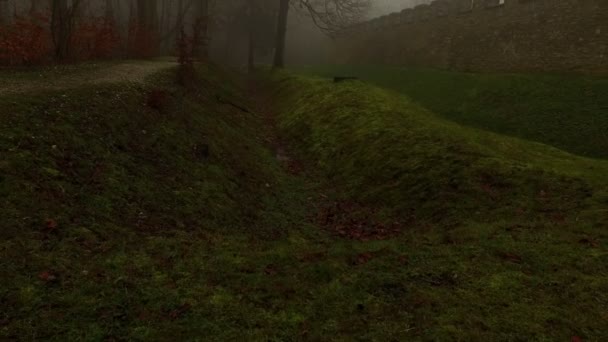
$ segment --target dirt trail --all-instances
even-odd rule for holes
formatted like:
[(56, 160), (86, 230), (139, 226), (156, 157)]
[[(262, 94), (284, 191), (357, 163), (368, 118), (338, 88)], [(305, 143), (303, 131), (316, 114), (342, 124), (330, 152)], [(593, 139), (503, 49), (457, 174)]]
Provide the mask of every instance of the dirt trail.
[(67, 89), (90, 85), (110, 83), (128, 82), (133, 83), (143, 83), (147, 77), (160, 71), (166, 69), (177, 66), (176, 62), (168, 61), (129, 61), (118, 64), (104, 65), (94, 65), (72, 66), (57, 70), (50, 69), (39, 72), (29, 72), (0, 73), (0, 95), (16, 94), (42, 90), (56, 90)]
[(309, 189), (315, 189), (316, 196), (309, 198), (309, 216), (313, 224), (339, 238), (358, 241), (385, 240), (392, 238), (402, 233), (405, 224), (414, 225), (414, 221), (404, 222), (395, 219), (391, 222), (381, 220), (378, 210), (370, 206), (354, 201), (339, 199), (345, 197), (340, 195), (343, 191), (340, 187), (325, 180), (310, 167), (305, 161), (292, 153), (287, 142), (280, 136), (276, 121), (277, 115), (271, 92), (253, 78), (247, 84), (249, 98), (258, 113), (262, 113), (266, 128), (264, 137), (266, 141), (273, 150), (276, 158), (285, 171), (293, 176), (298, 176), (306, 182)]

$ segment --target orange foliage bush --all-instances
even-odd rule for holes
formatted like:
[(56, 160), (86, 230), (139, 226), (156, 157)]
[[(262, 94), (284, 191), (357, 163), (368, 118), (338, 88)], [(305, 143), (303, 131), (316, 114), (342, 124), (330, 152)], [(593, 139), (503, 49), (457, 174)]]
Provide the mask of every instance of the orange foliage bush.
[[(0, 65), (10, 66), (33, 65), (45, 64), (53, 60), (53, 42), (50, 30), (50, 16), (46, 14), (36, 14), (28, 17), (16, 17), (11, 24), (0, 27)], [(110, 58), (116, 56), (119, 51), (120, 37), (114, 23), (101, 18), (90, 17), (78, 20), (70, 38), (70, 54), (67, 58), (71, 61), (78, 61)]]
[(187, 86), (193, 82), (195, 76), (193, 54), (193, 50), (195, 50), (196, 42), (186, 34), (184, 28), (182, 27), (177, 37), (177, 48), (179, 68), (178, 71), (178, 83), (184, 86)]
[(151, 108), (159, 111), (163, 111), (168, 105), (170, 98), (169, 94), (167, 91), (160, 89), (155, 89), (148, 93), (147, 102), (146, 101), (147, 106)]
[(16, 17), (12, 24), (0, 27), (0, 64), (13, 66), (42, 64), (49, 61), (52, 51), (52, 39), (48, 28), (50, 24), (49, 15), (39, 14), (29, 17)]
[(80, 20), (76, 28), (72, 34), (71, 44), (72, 48), (72, 60), (78, 60), (102, 59), (114, 57), (117, 54), (120, 43), (120, 37), (113, 22), (98, 18), (89, 18), (85, 20)]
[(160, 38), (156, 32), (153, 32), (140, 25), (136, 21), (132, 21), (129, 26), (129, 32), (128, 51), (130, 56), (140, 58), (147, 58), (155, 56), (158, 54)]

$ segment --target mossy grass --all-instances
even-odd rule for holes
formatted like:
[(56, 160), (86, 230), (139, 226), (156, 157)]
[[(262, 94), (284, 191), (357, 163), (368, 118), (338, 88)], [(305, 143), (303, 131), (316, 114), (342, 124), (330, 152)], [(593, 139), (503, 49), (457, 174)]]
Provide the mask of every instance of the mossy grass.
[[(319, 174), (328, 187), (341, 189), (335, 194), (338, 200), (357, 201), (378, 209), (386, 218), (403, 220), (410, 223), (404, 235), (389, 244), (388, 251), (409, 255), (407, 266), (375, 264), (386, 269), (386, 278), (378, 282), (381, 272), (369, 274), (369, 291), (388, 291), (397, 316), (416, 331), (425, 330), (418, 338), (434, 340), (469, 340), (566, 339), (570, 336), (585, 336), (593, 340), (605, 333), (607, 297), (602, 293), (608, 285), (605, 242), (608, 226), (607, 195), (608, 185), (608, 162), (576, 156), (550, 146), (463, 126), (444, 119), (401, 94), (356, 81), (335, 83), (328, 79), (274, 72), (271, 78), (279, 108), (279, 126), (282, 134)], [(566, 313), (574, 307), (586, 313), (575, 318)], [(415, 308), (415, 300), (423, 301), (425, 309)]]
[[(277, 121), (282, 137), (292, 148), (292, 154), (308, 161), (307, 176), (295, 176), (283, 171), (267, 141), (272, 133), (232, 74), (211, 66), (200, 66), (197, 87), (186, 90), (174, 84), (175, 71), (158, 73), (144, 84), (110, 84), (0, 96), (0, 215), (3, 219), (0, 244), (0, 337), (10, 340), (243, 340), (247, 341), (334, 340), (567, 340), (576, 335), (586, 340), (600, 340), (605, 335), (608, 285), (607, 220), (606, 162), (577, 157), (549, 147), (463, 127), (446, 121), (400, 95), (359, 83), (333, 84), (324, 80), (280, 74), (270, 81), (276, 90)], [(415, 213), (418, 219), (392, 239), (365, 242), (337, 238), (316, 226), (311, 218), (320, 193), (382, 207), (385, 218)], [(248, 113), (216, 100), (218, 96), (252, 110)], [(150, 94), (163, 94), (158, 101), (150, 101)]]
[(295, 68), (298, 72), (329, 77), (340, 75), (356, 76), (365, 81), (403, 93), (416, 102), (443, 117), (461, 124), (547, 144), (578, 155), (608, 159), (608, 95), (608, 79), (604, 77), (569, 74), (516, 74), (468, 73), (428, 69), (390, 66), (355, 65), (349, 66), (316, 66)]
[(425, 222), (437, 222), (471, 220), (489, 222), (518, 215), (525, 220), (536, 218), (538, 213), (570, 215), (594, 206), (606, 191), (608, 162), (574, 156), (552, 147), (462, 126), (443, 119), (404, 96), (359, 82), (333, 83), (329, 80), (285, 75), (276, 97), (284, 104), (279, 121), (283, 131), (333, 183), (340, 184), (346, 195), (385, 208), (396, 215), (411, 214)]

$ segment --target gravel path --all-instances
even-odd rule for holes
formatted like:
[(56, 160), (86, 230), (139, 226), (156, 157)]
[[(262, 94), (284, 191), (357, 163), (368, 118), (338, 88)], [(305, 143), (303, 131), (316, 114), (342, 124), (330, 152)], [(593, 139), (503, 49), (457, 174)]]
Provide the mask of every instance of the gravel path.
[(24, 93), (42, 90), (57, 90), (73, 88), (89, 85), (120, 82), (143, 83), (146, 77), (165, 69), (177, 66), (176, 62), (164, 61), (128, 61), (117, 64), (100, 64), (96, 65), (90, 64), (79, 66), (69, 66), (58, 69), (48, 69), (37, 72), (28, 70), (22, 71), (2, 71), (0, 74), (0, 96), (4, 95)]

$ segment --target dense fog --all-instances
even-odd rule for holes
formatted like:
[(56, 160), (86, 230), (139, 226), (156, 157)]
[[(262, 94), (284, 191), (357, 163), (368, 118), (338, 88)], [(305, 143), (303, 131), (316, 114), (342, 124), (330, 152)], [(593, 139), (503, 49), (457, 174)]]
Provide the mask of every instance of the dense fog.
[[(0, 0), (0, 23), (29, 23), (43, 28), (47, 24), (52, 30), (54, 44), (74, 38), (60, 37), (68, 35), (97, 40), (111, 40), (112, 47), (103, 52), (103, 57), (167, 55), (175, 55), (181, 27), (192, 36), (194, 24), (199, 21), (210, 55), (214, 61), (241, 67), (247, 63), (250, 46), (256, 63), (271, 64), (275, 50), (280, 1), (256, 0), (156, 0), (152, 1), (122, 0)], [(360, 21), (429, 2), (428, 0), (317, 0), (313, 1), (291, 1), (288, 15), (284, 54), (286, 64), (306, 64), (331, 61), (334, 33)], [(69, 54), (59, 58), (85, 59), (89, 57), (76, 55), (94, 53), (79, 51), (77, 46), (71, 52), (55, 50), (55, 54)], [(61, 17), (65, 17), (66, 25), (61, 24)], [(67, 43), (58, 50), (69, 48)]]
[[(271, 63), (276, 46), (280, 5), (281, 1), (253, 0), (249, 1), (241, 0), (220, 1), (214, 0), (156, 0), (152, 1), (120, 0), (0, 0), (0, 23), (29, 25), (44, 28), (45, 24), (50, 27), (54, 44), (56, 49), (55, 54), (65, 54), (58, 58), (85, 59), (78, 47), (70, 48), (75, 37), (85, 35), (87, 39), (98, 39), (104, 33), (83, 31), (105, 31), (106, 36), (101, 39), (112, 39), (112, 51), (104, 51), (105, 57), (129, 55), (134, 57), (176, 54), (176, 47), (182, 27), (187, 35), (205, 35), (201, 39), (207, 47), (210, 55), (215, 61), (236, 66), (246, 65), (250, 48), (257, 63)], [(406, 1), (398, 6), (393, 2), (370, 2), (366, 0), (329, 0), (325, 1), (292, 1), (289, 5), (284, 54), (287, 63), (309, 63), (329, 60), (332, 46), (331, 39), (333, 33), (368, 17), (414, 5)]]
[(0, 341), (489, 341), (608, 341), (608, 0), (0, 0)]

